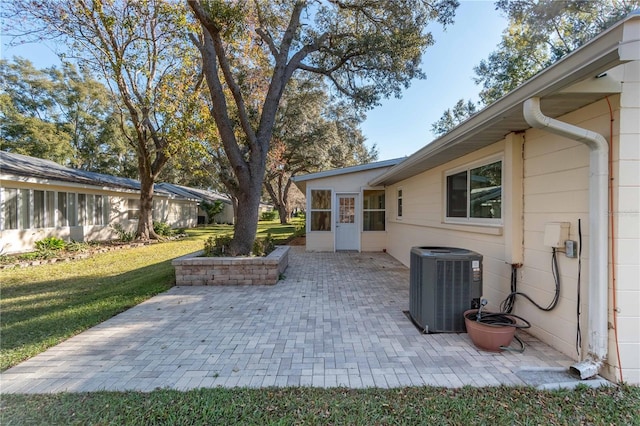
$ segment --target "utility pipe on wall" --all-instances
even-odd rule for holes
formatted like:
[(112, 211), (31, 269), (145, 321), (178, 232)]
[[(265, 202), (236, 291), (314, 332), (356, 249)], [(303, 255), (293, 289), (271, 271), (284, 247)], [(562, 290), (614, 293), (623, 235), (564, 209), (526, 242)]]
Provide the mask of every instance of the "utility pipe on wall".
[(524, 117), (528, 124), (535, 128), (542, 129), (552, 133), (578, 141), (588, 146), (590, 150), (589, 213), (589, 299), (588, 303), (589, 321), (588, 331), (589, 341), (589, 351), (586, 359), (572, 366), (571, 371), (580, 375), (583, 380), (597, 374), (607, 356), (608, 328), (608, 145), (606, 139), (600, 134), (544, 115), (540, 109), (540, 99), (536, 96), (525, 101), (523, 107)]

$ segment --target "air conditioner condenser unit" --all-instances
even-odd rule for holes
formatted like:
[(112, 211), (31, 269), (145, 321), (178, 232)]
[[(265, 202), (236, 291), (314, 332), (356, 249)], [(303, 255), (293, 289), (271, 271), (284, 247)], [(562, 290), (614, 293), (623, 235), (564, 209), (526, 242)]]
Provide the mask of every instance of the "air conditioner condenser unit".
[(466, 332), (463, 311), (478, 308), (482, 294), (482, 255), (464, 248), (438, 247), (412, 247), (410, 261), (410, 317), (418, 327), (426, 333), (449, 332)]

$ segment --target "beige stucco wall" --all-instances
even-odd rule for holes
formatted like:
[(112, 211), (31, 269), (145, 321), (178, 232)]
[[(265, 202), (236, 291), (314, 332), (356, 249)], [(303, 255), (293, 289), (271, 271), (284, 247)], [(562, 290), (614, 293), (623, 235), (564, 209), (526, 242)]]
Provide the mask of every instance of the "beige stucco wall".
[[(371, 180), (389, 168), (379, 168), (368, 170), (306, 181), (307, 217), (306, 251), (335, 251), (335, 244), (336, 200), (336, 194), (358, 194), (356, 219), (360, 236), (359, 241), (360, 251), (381, 251), (385, 248), (387, 237), (387, 231), (362, 231), (362, 191), (366, 189), (373, 189), (366, 185)], [(332, 191), (332, 222), (331, 231), (310, 231), (311, 207), (311, 189), (323, 189)], [(389, 211), (389, 201), (387, 198), (386, 202), (387, 216)]]
[[(476, 152), (391, 186), (387, 187), (388, 252), (408, 266), (411, 246), (460, 246), (483, 254), (484, 297), (490, 301), (489, 308), (494, 311), (510, 291), (511, 263), (523, 263), (518, 270), (518, 290), (527, 294), (543, 306), (547, 306), (553, 297), (555, 287), (551, 269), (551, 248), (543, 245), (545, 224), (558, 221), (570, 223), (570, 239), (578, 241), (578, 220), (582, 225), (581, 307), (582, 355), (588, 350), (588, 308), (589, 220), (588, 203), (589, 149), (580, 143), (531, 128), (522, 135), (508, 135), (506, 139)], [(616, 262), (617, 280), (618, 338), (625, 382), (639, 383), (640, 345), (640, 250), (640, 187), (640, 123), (640, 84), (634, 83), (631, 95), (623, 97), (623, 107), (620, 113), (618, 96), (609, 98), (614, 112), (614, 180), (619, 187), (616, 191)], [(444, 172), (498, 153), (503, 153), (503, 225), (499, 227), (455, 225), (444, 223)], [(531, 333), (560, 351), (578, 360), (575, 346), (577, 329), (578, 260), (560, 253), (558, 257), (561, 283), (560, 301), (552, 312), (541, 311), (521, 297), (517, 299), (515, 313), (529, 319), (532, 324)], [(609, 140), (610, 113), (607, 101), (603, 100), (558, 119), (601, 133)], [(608, 365), (601, 371), (610, 379), (617, 380), (617, 356), (614, 330), (610, 332)], [(403, 217), (397, 220), (396, 197), (398, 187), (403, 189)], [(620, 123), (626, 127), (619, 146), (618, 129)], [(636, 63), (631, 70), (637, 81), (640, 74)], [(610, 302), (610, 321), (613, 328), (613, 306)]]

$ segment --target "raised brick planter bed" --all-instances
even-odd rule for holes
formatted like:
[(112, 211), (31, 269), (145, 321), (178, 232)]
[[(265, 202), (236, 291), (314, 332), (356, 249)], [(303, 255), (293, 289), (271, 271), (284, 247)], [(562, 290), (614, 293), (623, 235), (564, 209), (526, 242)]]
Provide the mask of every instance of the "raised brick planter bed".
[(289, 246), (279, 246), (266, 257), (201, 257), (203, 251), (197, 252), (180, 257), (172, 261), (176, 275), (176, 285), (181, 286), (210, 285), (272, 285), (276, 284), (280, 276), (284, 272), (288, 265)]

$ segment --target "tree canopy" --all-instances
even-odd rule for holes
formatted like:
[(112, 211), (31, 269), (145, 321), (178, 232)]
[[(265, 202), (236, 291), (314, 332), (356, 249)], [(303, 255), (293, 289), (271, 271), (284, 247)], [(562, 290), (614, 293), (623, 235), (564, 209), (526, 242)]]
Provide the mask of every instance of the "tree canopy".
[[(576, 49), (631, 12), (640, 7), (640, 0), (603, 0), (599, 1), (577, 0), (500, 0), (495, 3), (497, 9), (505, 13), (509, 23), (502, 35), (502, 39), (496, 50), (474, 67), (475, 83), (481, 87), (479, 94), (481, 107), (492, 103), (516, 88), (539, 72)], [(432, 130), (436, 135), (443, 135), (475, 112), (468, 109), (460, 116), (461, 120), (448, 120), (449, 110), (433, 125)], [(459, 100), (456, 106), (464, 104), (465, 100)]]
[(420, 67), (423, 52), (434, 41), (425, 28), (428, 22), (437, 21), (444, 25), (452, 23), (457, 4), (456, 0), (340, 1), (278, 1), (228, 2), (219, 0), (204, 2), (191, 0), (187, 1), (201, 27), (201, 33), (192, 37), (201, 54), (212, 103), (210, 110), (232, 173), (237, 181), (238, 219), (231, 247), (233, 253), (249, 253), (255, 235), (261, 189), (278, 109), (287, 85), (295, 73), (311, 73), (326, 79), (339, 95), (350, 99), (361, 108), (372, 107), (383, 97), (400, 95), (412, 79), (423, 77)]
[(54, 0), (14, 0), (5, 3), (3, 15), (10, 18), (19, 40), (46, 38), (61, 38), (67, 45), (67, 55), (100, 74), (122, 107), (124, 119), (120, 124), (129, 146), (136, 156), (141, 187), (140, 212), (136, 234), (141, 240), (156, 236), (152, 224), (152, 203), (154, 182), (172, 154), (179, 148), (189, 115), (182, 112), (191, 105), (191, 96), (199, 87), (199, 64), (190, 60), (195, 54), (189, 54), (192, 47), (188, 41), (189, 26), (184, 5), (167, 0), (98, 0), (94, 1), (76, 0), (61, 2)]
[(81, 73), (72, 63), (64, 62), (61, 68), (36, 69), (30, 61), (15, 57), (12, 62), (0, 60), (0, 74), (4, 89), (1, 95), (2, 105), (0, 112), (4, 125), (0, 140), (4, 150), (51, 160), (80, 169), (127, 177), (137, 177), (136, 158), (128, 153), (126, 142), (119, 126), (119, 112), (107, 88), (92, 75), (86, 67)]

